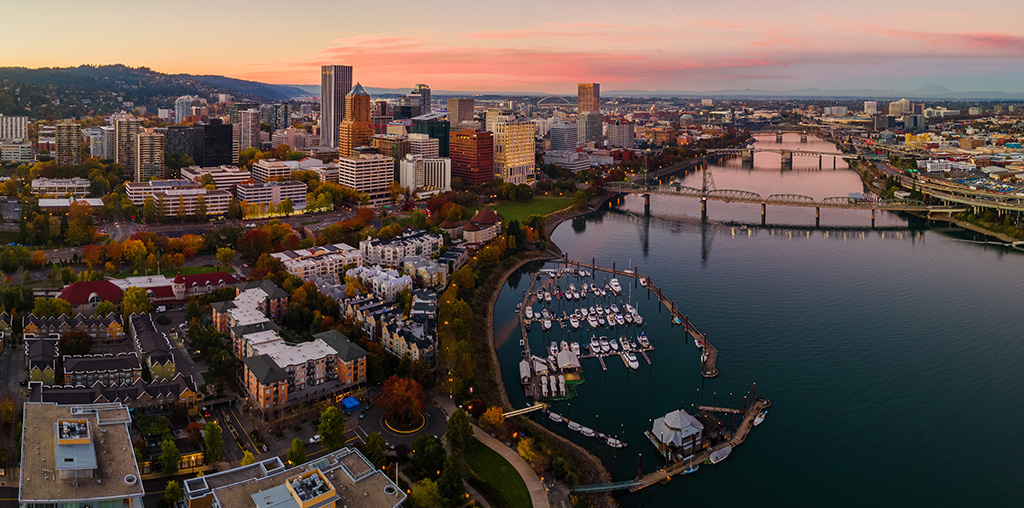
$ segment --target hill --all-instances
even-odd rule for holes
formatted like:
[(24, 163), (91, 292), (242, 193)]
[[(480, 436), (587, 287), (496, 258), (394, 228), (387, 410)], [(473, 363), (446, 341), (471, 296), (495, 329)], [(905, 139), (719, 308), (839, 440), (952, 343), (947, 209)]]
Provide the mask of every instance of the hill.
[(186, 79), (190, 79), (223, 89), (231, 89), (241, 94), (278, 101), (287, 101), (294, 98), (314, 95), (303, 89), (295, 86), (270, 84), (259, 82), (243, 80), (216, 75), (195, 75), (181, 74), (176, 76)]

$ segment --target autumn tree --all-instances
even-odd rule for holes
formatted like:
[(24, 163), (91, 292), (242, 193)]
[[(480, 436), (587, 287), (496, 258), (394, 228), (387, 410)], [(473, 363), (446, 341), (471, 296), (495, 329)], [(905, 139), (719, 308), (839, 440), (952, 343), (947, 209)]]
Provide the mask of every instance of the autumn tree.
[(380, 406), (385, 409), (386, 418), (391, 422), (405, 425), (409, 425), (418, 420), (424, 409), (423, 394), (423, 388), (418, 382), (393, 375), (384, 382), (380, 394)]
[(124, 258), (135, 266), (135, 270), (141, 270), (146, 261), (147, 251), (146, 245), (140, 240), (133, 239), (125, 241), (122, 245), (122, 249)]
[(541, 445), (532, 438), (528, 437), (520, 438), (517, 448), (518, 453), (529, 463), (536, 473), (540, 473), (548, 469), (550, 460), (548, 455)]
[(485, 426), (492, 428), (496, 428), (500, 426), (504, 423), (504, 412), (499, 406), (490, 406), (484, 413), (480, 420), (480, 423)]
[(33, 314), (38, 317), (57, 317), (63, 314), (71, 315), (71, 305), (68, 301), (58, 298), (50, 298), (38, 297), (34, 299)]
[(208, 208), (204, 196), (200, 195), (197, 198), (195, 211), (195, 215), (196, 219), (200, 222), (206, 222), (207, 220)]
[(112, 312), (117, 312), (117, 307), (115, 303), (108, 301), (101, 301), (97, 306), (95, 312), (95, 316), (105, 316)]
[(250, 465), (255, 463), (255, 457), (252, 452), (246, 450), (243, 455), (240, 466)]
[(181, 501), (183, 494), (180, 484), (177, 481), (171, 480), (166, 483), (163, 496), (158, 504), (162, 507), (173, 507), (177, 502)]
[(45, 252), (41, 250), (37, 250), (32, 253), (31, 260), (32, 264), (37, 267), (42, 267), (46, 262)]
[(441, 497), (437, 483), (428, 478), (424, 478), (414, 484), (409, 495), (409, 502), (413, 508), (433, 508), (439, 505)]
[(62, 334), (59, 340), (59, 348), (62, 355), (81, 355), (88, 354), (91, 348), (92, 342), (92, 338), (87, 332), (80, 330), (72, 330)]
[(216, 257), (219, 262), (225, 266), (229, 266), (236, 255), (236, 250), (225, 247), (217, 249), (216, 253)]
[(120, 262), (123, 254), (122, 247), (120, 243), (116, 241), (112, 241), (106, 245), (106, 257), (109, 262), (115, 263)]
[(137, 287), (130, 287), (124, 291), (121, 304), (122, 308), (122, 314), (126, 319), (133, 314), (140, 314), (152, 312), (153, 308), (152, 304), (149, 302), (148, 295), (145, 289)]

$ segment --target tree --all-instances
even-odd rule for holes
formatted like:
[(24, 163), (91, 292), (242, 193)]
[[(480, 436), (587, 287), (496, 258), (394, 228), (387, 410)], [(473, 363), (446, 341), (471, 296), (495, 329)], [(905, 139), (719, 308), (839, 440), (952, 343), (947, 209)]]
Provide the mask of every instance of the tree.
[(496, 428), (504, 423), (504, 414), (502, 409), (497, 406), (491, 406), (486, 410), (481, 419), (481, 424), (492, 428)]
[(112, 312), (118, 311), (115, 303), (107, 301), (101, 301), (97, 306), (95, 312), (95, 316), (105, 316)]
[(452, 413), (448, 421), (445, 434), (453, 455), (462, 458), (464, 453), (466, 444), (472, 436), (473, 431), (466, 412), (462, 409), (458, 409)]
[(148, 295), (145, 289), (137, 287), (130, 287), (124, 291), (121, 304), (122, 306), (122, 314), (126, 319), (133, 314), (140, 314), (152, 312), (153, 308), (152, 304), (149, 302)]
[(186, 426), (185, 430), (190, 442), (194, 446), (199, 446), (203, 439), (203, 426), (198, 422), (191, 422)]
[(393, 375), (384, 382), (380, 394), (381, 407), (385, 410), (386, 418), (394, 422), (408, 425), (415, 421), (422, 413), (424, 409), (423, 394), (423, 388), (418, 382)]
[(227, 214), (228, 218), (238, 219), (242, 219), (242, 209), (240, 204), (236, 198), (232, 197), (229, 202)]
[(243, 455), (240, 466), (250, 465), (255, 463), (255, 458), (252, 452), (246, 450)]
[(59, 340), (59, 350), (62, 355), (81, 355), (88, 354), (91, 348), (92, 342), (92, 338), (87, 332), (80, 330), (72, 330), (63, 334)]
[(413, 451), (411, 459), (411, 466), (414, 472), (420, 477), (437, 478), (446, 458), (446, 454), (442, 444), (438, 439), (430, 435), (423, 435), (415, 440), (413, 444)]
[(582, 190), (577, 190), (573, 195), (572, 203), (574, 208), (578, 210), (583, 210), (587, 208), (588, 204), (588, 200), (587, 193)]
[(453, 455), (448, 457), (444, 462), (441, 475), (437, 482), (440, 494), (442, 499), (441, 506), (445, 508), (456, 508), (462, 504), (464, 491), (461, 460)]
[(122, 245), (122, 250), (124, 258), (128, 261), (134, 264), (136, 270), (140, 270), (146, 261), (147, 247), (141, 240), (126, 240)]
[(548, 469), (549, 463), (549, 458), (541, 446), (532, 438), (528, 437), (523, 437), (519, 442), (517, 446), (518, 453), (528, 462), (534, 470), (539, 473)]
[(304, 463), (306, 460), (306, 452), (304, 442), (300, 439), (296, 438), (292, 440), (292, 445), (287, 452), (287, 460), (294, 465), (298, 465)]
[(181, 455), (173, 440), (167, 436), (163, 441), (161, 447), (162, 452), (158, 459), (159, 464), (161, 469), (165, 474), (172, 475), (176, 474), (179, 468), (179, 464), (181, 459)]
[(177, 481), (171, 480), (166, 483), (164, 494), (160, 501), (161, 506), (173, 507), (175, 503), (181, 500), (183, 493), (180, 485)]
[(346, 423), (345, 416), (336, 406), (330, 406), (321, 413), (320, 418), (320, 423), (318, 427), (318, 432), (321, 436), (324, 447), (329, 451), (333, 451), (342, 448), (346, 442), (345, 435)]
[(385, 441), (378, 432), (372, 432), (367, 438), (364, 445), (364, 449), (367, 459), (377, 468), (381, 468), (386, 462), (386, 452)]
[(157, 203), (152, 196), (146, 196), (143, 206), (143, 218), (146, 223), (154, 223), (159, 221), (159, 215)]
[(206, 447), (205, 454), (206, 461), (210, 464), (224, 460), (223, 447), (224, 442), (221, 429), (219, 425), (216, 421), (211, 421), (206, 423), (205, 428), (205, 433), (204, 438)]
[(45, 252), (41, 250), (37, 250), (33, 252), (31, 259), (32, 264), (37, 267), (42, 267), (46, 262)]
[(286, 216), (291, 215), (294, 211), (294, 204), (290, 198), (286, 198), (282, 203), (281, 201), (280, 211)]
[(68, 301), (58, 298), (50, 298), (38, 297), (34, 299), (33, 314), (38, 317), (58, 317), (63, 314), (71, 315), (71, 305)]
[(196, 202), (195, 217), (200, 222), (206, 222), (207, 219), (208, 210), (204, 195), (199, 195)]
[(228, 267), (236, 254), (236, 250), (225, 247), (217, 249), (216, 253), (216, 257), (219, 262)]
[(414, 484), (409, 495), (409, 502), (413, 508), (433, 508), (439, 505), (441, 497), (438, 485), (432, 480), (428, 478), (424, 478)]

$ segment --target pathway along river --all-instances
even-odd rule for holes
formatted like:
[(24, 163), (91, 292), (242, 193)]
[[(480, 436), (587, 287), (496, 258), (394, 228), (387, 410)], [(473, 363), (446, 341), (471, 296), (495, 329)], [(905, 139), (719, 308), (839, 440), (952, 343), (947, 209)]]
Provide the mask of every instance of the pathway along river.
[[(948, 228), (919, 229), (873, 231), (737, 227), (699, 223), (699, 201), (653, 195), (651, 219), (644, 218), (642, 198), (631, 196), (612, 210), (596, 212), (559, 226), (551, 238), (572, 258), (623, 267), (630, 261), (657, 282), (719, 350), (718, 378), (703, 380), (699, 373), (699, 352), (646, 290), (630, 285), (653, 346), (652, 363), (632, 372), (613, 357), (604, 373), (596, 360), (583, 360), (585, 381), (574, 401), (555, 403), (552, 410), (628, 442), (628, 448), (615, 451), (534, 414), (536, 420), (588, 447), (604, 460), (617, 481), (636, 477), (640, 452), (645, 473), (662, 466), (643, 434), (652, 420), (680, 407), (690, 410), (701, 387), (701, 402), (710, 405), (715, 391), (718, 405), (738, 405), (753, 383), (773, 404), (767, 419), (728, 460), (644, 491), (620, 496), (622, 506), (804, 506), (1017, 506), (1024, 495), (1019, 427), (1024, 420), (1022, 309), (1024, 304), (1024, 255), (1004, 247), (975, 242), (981, 237)], [(862, 191), (858, 176), (840, 163), (840, 170), (817, 171), (818, 160), (796, 158), (793, 172), (780, 173), (778, 154), (758, 154), (753, 170), (742, 169), (739, 158), (712, 167), (718, 188), (806, 194), (818, 199)], [(517, 408), (528, 404), (517, 379), (521, 351), (514, 308), (537, 264), (513, 274), (499, 298), (495, 314), (497, 348), (508, 396)], [(710, 219), (760, 223), (760, 208), (755, 205), (711, 202)], [(769, 224), (814, 225), (813, 209), (768, 208)], [(822, 225), (870, 226), (869, 212), (822, 210)], [(530, 335), (532, 348), (543, 352), (552, 339), (589, 340), (590, 333), (555, 329), (547, 335), (536, 326)], [(882, 213), (878, 226), (908, 227), (907, 217)], [(783, 145), (831, 150), (833, 146), (816, 139), (803, 146), (792, 133)], [(701, 172), (678, 176), (686, 185), (700, 187)], [(772, 137), (758, 139), (759, 145), (776, 146)]]

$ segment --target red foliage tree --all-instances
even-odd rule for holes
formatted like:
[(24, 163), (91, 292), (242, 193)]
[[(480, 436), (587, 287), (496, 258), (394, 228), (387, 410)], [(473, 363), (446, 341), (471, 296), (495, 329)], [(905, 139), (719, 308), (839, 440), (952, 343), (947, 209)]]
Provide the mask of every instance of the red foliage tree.
[(402, 378), (397, 375), (393, 375), (384, 382), (381, 390), (379, 402), (381, 406), (385, 411), (386, 416), (389, 421), (405, 424), (411, 424), (424, 411), (423, 390), (422, 386), (414, 380)]

